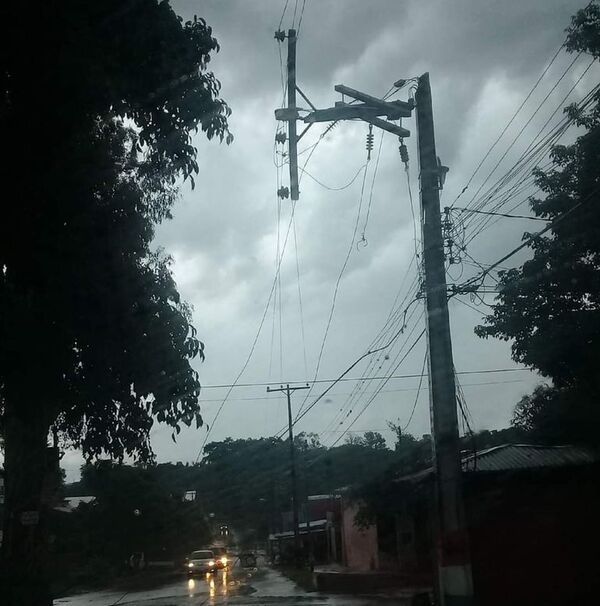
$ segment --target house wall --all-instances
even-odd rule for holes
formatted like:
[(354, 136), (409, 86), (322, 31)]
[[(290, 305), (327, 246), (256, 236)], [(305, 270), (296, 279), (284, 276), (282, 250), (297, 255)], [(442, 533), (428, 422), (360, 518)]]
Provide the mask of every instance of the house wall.
[(343, 564), (352, 569), (358, 571), (376, 570), (379, 566), (377, 534), (377, 529), (376, 525), (372, 525), (365, 529), (357, 527), (354, 523), (355, 516), (359, 509), (359, 503), (348, 503), (344, 502), (343, 507), (341, 521), (342, 548), (343, 554)]
[(474, 587), (479, 604), (483, 606), (516, 606), (536, 604), (558, 606), (596, 603), (600, 585), (600, 549), (600, 525), (596, 519), (600, 510), (600, 492), (596, 475), (599, 469), (575, 470), (547, 473), (541, 472), (502, 476), (498, 474), (480, 476), (466, 483), (466, 505), (470, 531)]
[[(600, 592), (600, 524), (597, 519), (600, 508), (600, 470), (596, 465), (579, 468), (464, 474), (465, 502), (470, 543), (475, 596), (478, 606), (586, 606), (597, 603)], [(400, 572), (414, 585), (427, 574), (432, 578), (434, 573), (432, 524), (435, 513), (433, 493), (423, 489), (414, 501), (401, 495), (398, 500), (397, 533), (406, 532), (407, 544), (398, 546)], [(413, 529), (414, 545), (408, 542), (410, 528)]]

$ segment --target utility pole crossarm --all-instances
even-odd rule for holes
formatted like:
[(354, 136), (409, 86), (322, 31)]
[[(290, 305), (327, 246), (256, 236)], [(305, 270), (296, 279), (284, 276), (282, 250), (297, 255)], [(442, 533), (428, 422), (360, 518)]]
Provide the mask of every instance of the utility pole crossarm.
[(388, 111), (390, 106), (396, 106), (398, 111), (401, 112), (399, 117), (409, 117), (411, 116), (414, 105), (411, 101), (406, 102), (400, 101), (387, 102), (383, 100), (373, 96), (340, 84), (333, 87), (335, 91), (352, 98), (361, 101), (370, 106), (380, 107), (382, 109)]
[[(401, 138), (410, 137), (410, 131), (394, 124), (381, 119), (376, 116), (387, 114), (379, 108), (370, 107), (363, 105), (344, 105), (318, 110), (312, 112), (303, 118), (303, 121), (310, 124), (318, 122), (330, 122), (340, 120), (346, 120), (359, 119), (392, 133)], [(393, 115), (393, 110), (386, 113)]]
[(376, 126), (381, 129), (396, 135), (401, 139), (410, 136), (410, 131), (406, 129), (401, 127), (385, 121), (379, 118), (373, 117), (371, 118), (364, 118), (365, 121)]

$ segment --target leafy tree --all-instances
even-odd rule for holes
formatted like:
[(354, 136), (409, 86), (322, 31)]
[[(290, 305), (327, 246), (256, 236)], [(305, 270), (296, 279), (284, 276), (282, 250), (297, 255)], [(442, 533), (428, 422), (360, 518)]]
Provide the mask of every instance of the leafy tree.
[(78, 487), (86, 494), (95, 496), (94, 502), (87, 504), (83, 503), (72, 513), (55, 512), (51, 519), (52, 532), (56, 538), (51, 547), (53, 578), (60, 577), (59, 582), (64, 586), (65, 580), (90, 586), (113, 581), (111, 577), (123, 571), (125, 561), (133, 552), (144, 552), (147, 559), (181, 561), (186, 554), (210, 541), (209, 528), (205, 513), (197, 501), (187, 501), (183, 499), (184, 490), (173, 490), (159, 466), (131, 466), (115, 464), (108, 460), (82, 466), (82, 477)]
[(301, 452), (305, 452), (311, 449), (321, 448), (321, 444), (320, 439), (318, 434), (313, 432), (301, 432), (294, 437), (294, 442), (296, 449), (300, 450)]
[(401, 476), (425, 469), (432, 465), (432, 444), (429, 436), (423, 436), (420, 440), (408, 433), (402, 433), (399, 426), (392, 422), (387, 422), (390, 428), (396, 430), (398, 435), (393, 458), (387, 461), (386, 466), (370, 477), (364, 478), (355, 484), (351, 494), (355, 498), (360, 501), (360, 507), (356, 517), (356, 523), (360, 526), (366, 526), (376, 521), (378, 516), (388, 516), (396, 512), (398, 497), (402, 487), (394, 480)]
[(350, 445), (363, 446), (370, 449), (377, 450), (385, 450), (387, 447), (385, 439), (380, 432), (366, 431), (362, 436), (355, 434), (349, 434), (346, 439), (346, 444)]
[(97, 534), (96, 544), (101, 547), (104, 553), (111, 554), (113, 558), (121, 560), (134, 551), (144, 551), (148, 557), (167, 559), (182, 558), (190, 551), (208, 542), (210, 538), (205, 514), (197, 502), (183, 500), (184, 491), (173, 491), (170, 486), (162, 481), (156, 466), (129, 466), (102, 461), (94, 465), (85, 465), (82, 470), (82, 481), (96, 498), (93, 511), (98, 521), (94, 524)]
[[(232, 526), (238, 535), (244, 529), (252, 528), (259, 536), (264, 537), (268, 530), (278, 530), (282, 511), (290, 511), (290, 460), (289, 441), (271, 438), (249, 439), (228, 439), (218, 442), (212, 442), (206, 445), (203, 458), (199, 464), (190, 466), (162, 464), (155, 467), (161, 483), (173, 490), (196, 489), (199, 502), (205, 512), (215, 514), (215, 524), (222, 522)], [(309, 494), (321, 494), (376, 477), (391, 464), (396, 455), (388, 449), (372, 448), (366, 445), (343, 445), (328, 449), (322, 446), (317, 435), (300, 433), (296, 436), (298, 484), (301, 502)]]
[[(3, 595), (9, 602), (23, 605), (49, 603), (43, 569), (45, 509), (41, 496), (48, 459), (45, 446), (49, 427), (54, 424), (68, 444), (80, 446), (89, 458), (105, 453), (120, 460), (127, 454), (151, 460), (149, 433), (155, 418), (179, 431), (181, 423), (202, 423), (198, 405), (200, 385), (189, 360), (204, 353), (190, 322), (190, 310), (179, 298), (166, 254), (150, 250), (155, 224), (170, 217), (179, 179), (191, 179), (199, 170), (192, 138), (195, 130), (230, 141), (227, 125), (228, 107), (219, 97), (219, 83), (206, 66), (218, 46), (209, 26), (200, 18), (183, 24), (166, 1), (127, 2), (108, 0), (99, 3), (66, 0), (58, 4), (36, 1), (20, 7), (13, 3), (2, 7), (0, 130), (7, 154), (1, 168), (6, 204), (0, 227), (0, 364), (1, 429), (5, 442), (6, 508), (3, 554)], [(41, 511), (41, 523), (30, 530), (19, 523), (21, 511)]]
[[(598, 432), (590, 432), (589, 427), (598, 427), (600, 408), (593, 402), (600, 386), (600, 376), (597, 371), (600, 360), (600, 181), (600, 93), (596, 92), (591, 105), (585, 110), (569, 107), (566, 111), (584, 131), (572, 145), (556, 145), (551, 152), (553, 167), (547, 171), (535, 170), (535, 181), (545, 196), (529, 200), (535, 215), (555, 222), (546, 234), (534, 238), (529, 244), (534, 256), (520, 267), (501, 273), (497, 302), (492, 313), (476, 331), (482, 338), (491, 336), (512, 341), (512, 359), (535, 368), (552, 381), (553, 387), (541, 387), (519, 403), (514, 420), (517, 426), (545, 434), (550, 440), (598, 441)], [(568, 33), (566, 46), (569, 51), (584, 52), (600, 58), (600, 9), (596, 3), (591, 3), (573, 17)]]
[(593, 395), (581, 391), (579, 387), (571, 388), (559, 388), (547, 385), (539, 385), (534, 390), (532, 394), (523, 396), (516, 406), (512, 421), (514, 428), (525, 433), (528, 439), (536, 443), (565, 444), (573, 442), (591, 445), (598, 445), (598, 424), (599, 418), (596, 401)]
[(387, 449), (386, 440), (380, 432), (366, 431), (363, 437), (364, 443), (366, 447), (375, 450), (383, 450)]

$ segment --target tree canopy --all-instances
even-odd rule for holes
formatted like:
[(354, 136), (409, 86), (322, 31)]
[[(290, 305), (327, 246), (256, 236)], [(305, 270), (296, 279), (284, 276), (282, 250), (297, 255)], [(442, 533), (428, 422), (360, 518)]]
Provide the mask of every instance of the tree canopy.
[[(6, 152), (1, 168), (5, 201), (0, 230), (0, 429), (5, 440), (6, 507), (2, 575), (7, 600), (24, 605), (50, 603), (43, 562), (46, 509), (41, 493), (50, 461), (45, 447), (49, 428), (53, 424), (68, 445), (80, 447), (89, 459), (105, 453), (121, 461), (127, 455), (143, 460), (153, 459), (149, 436), (154, 420), (171, 425), (175, 436), (182, 424), (202, 423), (198, 399), (201, 383), (190, 361), (205, 354), (191, 322), (190, 308), (179, 298), (168, 255), (151, 247), (156, 224), (170, 217), (180, 183), (199, 174), (195, 133), (230, 142), (227, 120), (230, 110), (219, 94), (220, 84), (207, 65), (219, 47), (208, 24), (200, 17), (184, 23), (165, 0), (82, 2), (71, 0), (55, 3), (35, 0), (24, 5), (4, 3), (0, 23), (0, 82), (0, 131)], [(18, 523), (20, 511), (40, 511), (40, 523), (31, 535)]]
[[(57, 5), (35, 2), (23, 7), (4, 8), (10, 15), (3, 28), (3, 95), (0, 105), (0, 127), (6, 146), (12, 150), (2, 168), (12, 202), (5, 207), (0, 227), (0, 315), (11, 320), (0, 327), (0, 380), (5, 410), (14, 415), (30, 415), (36, 409), (48, 423), (56, 421), (69, 440), (92, 456), (104, 451), (118, 458), (127, 453), (150, 457), (148, 434), (153, 416), (179, 430), (179, 423), (201, 422), (197, 402), (200, 384), (188, 360), (204, 352), (190, 323), (190, 309), (179, 298), (167, 255), (150, 247), (156, 223), (170, 216), (179, 178), (192, 180), (199, 170), (192, 136), (197, 131), (231, 141), (227, 126), (228, 106), (219, 98), (219, 82), (207, 68), (211, 55), (220, 48), (203, 18), (183, 23), (166, 1), (82, 3), (68, 0)], [(33, 384), (43, 389), (43, 398), (35, 397), (29, 390)]]
[[(556, 145), (551, 152), (552, 168), (546, 171), (535, 170), (535, 181), (544, 196), (529, 200), (534, 214), (553, 223), (545, 235), (534, 237), (529, 245), (534, 256), (521, 266), (501, 273), (497, 301), (492, 312), (475, 331), (481, 336), (510, 340), (514, 359), (537, 370), (552, 381), (552, 386), (538, 388), (534, 394), (523, 399), (516, 410), (515, 423), (524, 429), (533, 430), (539, 422), (550, 432), (549, 422), (553, 417), (555, 429), (575, 411), (585, 412), (586, 422), (579, 413), (577, 428), (571, 423), (562, 426), (564, 431), (553, 431), (552, 439), (590, 439), (589, 423), (600, 420), (599, 407), (592, 403), (599, 386), (598, 365), (600, 361), (600, 162), (600, 93), (596, 92), (591, 105), (585, 111), (572, 106), (565, 110), (584, 132), (571, 145)], [(573, 17), (566, 44), (568, 50), (600, 56), (600, 7), (591, 4)]]

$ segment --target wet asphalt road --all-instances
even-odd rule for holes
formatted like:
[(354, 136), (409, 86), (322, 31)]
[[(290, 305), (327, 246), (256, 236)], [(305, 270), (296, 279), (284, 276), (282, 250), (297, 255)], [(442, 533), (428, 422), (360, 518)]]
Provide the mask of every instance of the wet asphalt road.
[(273, 604), (280, 606), (368, 606), (376, 604), (404, 604), (404, 600), (373, 597), (356, 597), (345, 595), (332, 595), (315, 592), (307, 593), (293, 582), (271, 568), (265, 567), (255, 572), (247, 573), (239, 569), (228, 572), (222, 571), (216, 574), (190, 578), (182, 577), (163, 586), (145, 590), (128, 592), (120, 591), (97, 591), (54, 600), (54, 606), (183, 606), (255, 606)]

